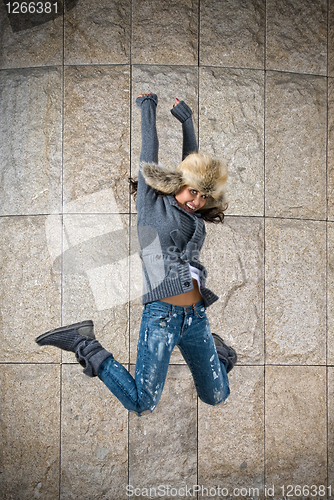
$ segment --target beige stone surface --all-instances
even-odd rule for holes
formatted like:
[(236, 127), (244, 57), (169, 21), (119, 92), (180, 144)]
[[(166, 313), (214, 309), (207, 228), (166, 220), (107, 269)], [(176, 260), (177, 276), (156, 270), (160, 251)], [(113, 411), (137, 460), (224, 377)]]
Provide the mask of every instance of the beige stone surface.
[[(176, 489), (195, 484), (197, 480), (197, 399), (196, 392), (189, 369), (184, 366), (170, 366), (161, 400), (154, 411), (139, 417), (134, 413), (130, 413), (129, 430), (129, 484), (135, 488), (156, 488), (157, 492), (160, 485), (168, 485)], [(168, 490), (161, 489), (159, 498), (172, 498), (164, 493)], [(137, 498), (145, 498), (145, 493)]]
[(333, 447), (334, 439), (334, 409), (333, 405), (334, 397), (334, 375), (333, 366), (327, 368), (328, 390), (328, 487), (330, 484), (333, 492), (334, 476), (334, 451)]
[(61, 115), (62, 73), (59, 68), (36, 68), (2, 71), (0, 75), (0, 83), (2, 95), (0, 107), (1, 120), (0, 125), (0, 134), (3, 139), (0, 155), (0, 160), (2, 175), (0, 190), (0, 215), (38, 214), (59, 212), (61, 208), (61, 160), (62, 120)]
[(111, 1), (107, 0), (92, 0), (89, 2), (78, 2), (76, 6), (65, 14), (65, 64), (129, 64), (130, 56), (130, 0), (115, 0)]
[(198, 0), (170, 0), (166, 2), (163, 0), (137, 0), (132, 6), (132, 40), (131, 51), (133, 64), (154, 64), (177, 65), (197, 65), (198, 61)]
[(326, 360), (326, 222), (283, 220), (267, 219), (265, 225), (266, 259), (265, 290), (266, 316), (265, 322), (266, 340), (265, 348), (266, 354), (266, 362), (282, 364), (324, 364)]
[(206, 0), (200, 2), (200, 65), (237, 67), (263, 69), (264, 65), (265, 16), (265, 0), (249, 0), (245, 1), (227, 0), (220, 1), (218, 5), (217, 0)]
[[(320, 0), (152, 0), (86, 1), (66, 1), (64, 16), (31, 28), (13, 32), (3, 2), (0, 6), (0, 171), (0, 434), (0, 500), (127, 500), (126, 485), (142, 488), (174, 487), (159, 498), (185, 498), (180, 488), (200, 484), (198, 499), (332, 499), (334, 484), (333, 414), (334, 378), (334, 159), (333, 151), (334, 1)], [(191, 373), (177, 347), (174, 351), (161, 401), (153, 413), (139, 417), (129, 413), (100, 380), (86, 377), (70, 352), (35, 344), (35, 337), (54, 327), (93, 318), (97, 340), (134, 374), (141, 315), (141, 265), (136, 237), (136, 210), (128, 188), (128, 177), (137, 175), (141, 142), (140, 111), (135, 102), (138, 93), (158, 93), (157, 121), (161, 164), (176, 168), (182, 157), (182, 127), (170, 112), (176, 96), (191, 106), (200, 149), (229, 162), (228, 209), (224, 225), (206, 224), (208, 234), (201, 257), (208, 270), (207, 285), (221, 298), (207, 310), (212, 330), (223, 336), (237, 351), (239, 361), (229, 375), (231, 394), (225, 403), (212, 408), (198, 400)], [(319, 494), (288, 494), (288, 485), (317, 485)], [(318, 486), (332, 485), (332, 493), (321, 494)], [(151, 498), (144, 490), (131, 498)], [(267, 492), (275, 484), (275, 494)]]
[(0, 484), (0, 496), (2, 500), (10, 500), (14, 499), (27, 500), (38, 498), (59, 499), (59, 458), (60, 412), (60, 379), (59, 366), (49, 365), (9, 364), (1, 365), (0, 376), (1, 405), (0, 410), (1, 447), (0, 464), (1, 471)]
[(65, 365), (62, 371), (62, 398), (61, 447), (62, 451), (61, 474), (61, 490), (60, 499), (65, 500), (77, 499), (88, 500), (109, 500), (115, 498), (125, 498), (125, 491), (128, 473), (127, 455), (128, 441), (128, 413), (98, 378), (90, 378), (82, 374), (77, 366)]
[(266, 216), (276, 216), (319, 219), (325, 219), (326, 211), (326, 78), (302, 75), (271, 73), (267, 74), (266, 97), (266, 169), (265, 173), (266, 193)]
[(327, 71), (327, 0), (296, 0), (292, 2), (288, 0), (267, 0), (267, 7), (266, 65), (268, 69), (300, 73), (320, 74), (325, 75)]
[(328, 7), (328, 76), (334, 76), (334, 6), (333, 2), (329, 2)]
[(274, 484), (277, 496), (283, 497), (281, 487), (285, 485), (326, 485), (327, 464), (326, 451), (326, 367), (289, 366), (282, 367), (267, 366), (266, 371), (266, 403), (265, 407), (266, 439), (266, 485)]
[(328, 220), (334, 221), (334, 83), (331, 77), (328, 81), (328, 153), (327, 188), (327, 214)]
[[(209, 489), (213, 487), (212, 494), (219, 489), (227, 488), (229, 495), (215, 495), (214, 498), (234, 498), (233, 493), (234, 488), (247, 488), (247, 498), (259, 498), (255, 490), (253, 495), (249, 488), (257, 488), (263, 494), (264, 478), (264, 372), (263, 367), (237, 366), (230, 372), (229, 377), (231, 394), (224, 403), (214, 407), (199, 403), (198, 426), (198, 452), (199, 456), (198, 471), (198, 483)], [(202, 496), (206, 499), (211, 498), (211, 494)]]
[[(157, 130), (159, 141), (159, 162), (163, 165), (170, 168), (176, 168), (182, 159), (182, 124), (170, 113), (176, 98), (183, 100), (189, 105), (193, 112), (193, 118), (196, 135), (198, 140), (198, 73), (196, 68), (181, 66), (177, 67), (169, 66), (153, 66), (145, 65), (143, 66), (134, 66), (132, 76), (132, 93), (133, 99), (131, 144), (132, 146), (132, 175), (137, 176), (141, 146), (141, 122), (140, 109), (135, 103), (136, 97), (140, 94), (152, 92), (158, 95), (157, 118)], [(132, 211), (135, 211), (135, 205), (133, 202), (131, 206)]]
[(214, 68), (200, 68), (200, 102), (199, 106), (200, 140), (200, 150), (205, 151), (215, 157), (227, 161), (229, 169), (229, 178), (227, 182), (227, 198), (229, 205), (227, 213), (235, 215), (263, 215), (263, 206), (264, 146), (263, 142), (264, 126), (264, 80), (263, 71)]
[(65, 72), (64, 147), (64, 211), (75, 213), (81, 212), (92, 213), (111, 213), (128, 212), (129, 192), (128, 188), (130, 143), (129, 122), (130, 115), (129, 106), (129, 66), (100, 66), (66, 67)]
[[(57, 269), (62, 264), (63, 272), (63, 299), (62, 316), (64, 325), (90, 319), (94, 321), (96, 338), (100, 341), (104, 348), (108, 350), (121, 362), (128, 362), (129, 340), (129, 250), (128, 220), (126, 215), (116, 214), (64, 214), (64, 225), (63, 254), (56, 257), (54, 265)], [(63, 352), (63, 360), (70, 362), (75, 361), (73, 353)]]
[(207, 230), (207, 235), (202, 253), (202, 260), (208, 272), (206, 286), (219, 296), (219, 300), (209, 307), (207, 312), (212, 332), (217, 333), (237, 350), (239, 363), (263, 363), (264, 355), (264, 313), (263, 309), (264, 295), (264, 231), (262, 219), (254, 218), (240, 218), (227, 216), (223, 225), (206, 224)]
[(59, 324), (61, 315), (60, 271), (53, 268), (51, 254), (52, 249), (60, 248), (61, 240), (60, 216), (37, 217), (1, 217), (0, 222), (1, 245), (0, 250), (0, 300), (1, 316), (0, 321), (1, 343), (0, 362), (55, 362), (60, 360), (60, 355), (52, 348), (40, 348), (34, 341), (35, 337), (48, 330), (50, 325)]
[[(21, 14), (15, 14), (22, 19), (14, 19), (16, 27), (14, 31), (8, 18), (7, 7), (3, 1), (0, 6), (0, 68), (13, 68), (42, 66), (61, 65), (63, 54), (63, 19), (62, 15), (52, 20), (37, 25), (32, 28), (31, 24), (24, 21)], [(14, 2), (10, 2), (13, 9), (14, 7)]]
[(327, 233), (327, 237), (328, 241), (327, 245), (327, 301), (328, 299), (327, 308), (327, 326), (328, 330), (327, 335), (327, 360), (328, 364), (334, 364), (334, 223), (328, 223)]

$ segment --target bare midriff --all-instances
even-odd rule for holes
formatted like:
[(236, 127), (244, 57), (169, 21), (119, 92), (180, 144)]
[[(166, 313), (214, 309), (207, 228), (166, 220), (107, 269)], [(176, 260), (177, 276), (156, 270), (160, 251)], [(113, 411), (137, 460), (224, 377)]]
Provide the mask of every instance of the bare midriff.
[(180, 294), (162, 299), (160, 299), (160, 300), (176, 306), (186, 307), (194, 304), (202, 300), (202, 297), (199, 290), (197, 281), (193, 278), (193, 288), (191, 291)]

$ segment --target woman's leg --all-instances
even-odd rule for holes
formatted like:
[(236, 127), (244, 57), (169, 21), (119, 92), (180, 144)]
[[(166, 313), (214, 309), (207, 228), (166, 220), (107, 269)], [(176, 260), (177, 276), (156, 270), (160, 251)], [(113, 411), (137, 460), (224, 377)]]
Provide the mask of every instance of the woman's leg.
[[(86, 321), (58, 328), (45, 333), (35, 339), (39, 346), (51, 345), (75, 353), (77, 360), (84, 368), (84, 373), (90, 377), (98, 376), (128, 410), (140, 413), (149, 410), (153, 411), (159, 400), (163, 389), (172, 350), (178, 340), (179, 330), (175, 329), (176, 335), (165, 328), (170, 306), (166, 304), (157, 309), (152, 302), (143, 312), (138, 348), (135, 378), (121, 364), (116, 361), (111, 353), (105, 350), (95, 338), (93, 321)], [(149, 308), (152, 308), (152, 314), (149, 313)]]
[(154, 163), (158, 163), (158, 154), (159, 144), (156, 126), (156, 108), (158, 101), (156, 94), (140, 95), (136, 100), (137, 105), (141, 108), (141, 128), (142, 142), (140, 158), (140, 162)]
[(183, 334), (178, 345), (185, 360), (191, 370), (198, 395), (203, 402), (211, 405), (215, 405), (224, 401), (230, 394), (229, 384), (225, 364), (219, 360), (207, 317), (204, 310), (198, 315), (193, 317), (191, 325)]
[(144, 308), (142, 319), (137, 350), (137, 359), (134, 377), (119, 363), (112, 358), (106, 359), (102, 364), (98, 372), (98, 376), (127, 409), (140, 414), (148, 410), (152, 411), (157, 405), (162, 393), (168, 369), (171, 353), (178, 340), (178, 335), (167, 327), (168, 311), (170, 307), (166, 304), (159, 307), (152, 303)]
[(191, 153), (198, 152), (198, 147), (194, 127), (192, 117), (192, 112), (188, 105), (183, 101), (181, 101), (172, 108), (171, 113), (182, 123), (183, 143), (182, 156), (182, 160)]

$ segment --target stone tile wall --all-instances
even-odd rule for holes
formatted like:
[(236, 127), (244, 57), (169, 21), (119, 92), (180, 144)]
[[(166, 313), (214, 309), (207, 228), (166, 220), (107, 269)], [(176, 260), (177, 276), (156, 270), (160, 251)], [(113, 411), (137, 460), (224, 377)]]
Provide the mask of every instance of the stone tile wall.
[[(1, 170), (0, 197), (0, 346), (1, 431), (0, 496), (2, 500), (60, 499), (115, 500), (130, 498), (256, 498), (334, 498), (334, 155), (334, 2), (323, 0), (99, 0), (76, 0), (63, 5), (53, 20), (29, 26), (20, 15), (8, 17), (5, 1), (0, 4)], [(85, 378), (72, 355), (53, 348), (39, 348), (33, 340), (37, 335), (56, 326), (93, 318), (98, 340), (133, 372), (141, 311), (141, 275), (135, 229), (136, 211), (128, 190), (128, 175), (136, 175), (140, 149), (140, 116), (134, 97), (151, 90), (159, 94), (158, 123), (161, 163), (176, 167), (181, 157), (181, 129), (169, 111), (176, 96), (190, 103), (201, 150), (226, 159), (229, 165), (228, 195), (229, 205), (224, 226), (208, 225), (203, 259), (209, 271), (208, 285), (221, 297), (208, 311), (212, 330), (220, 333), (238, 350), (239, 362), (230, 375), (231, 395), (224, 404), (211, 408), (198, 400), (190, 372), (179, 352), (174, 352), (163, 396), (154, 414), (140, 418), (127, 412), (99, 380)]]

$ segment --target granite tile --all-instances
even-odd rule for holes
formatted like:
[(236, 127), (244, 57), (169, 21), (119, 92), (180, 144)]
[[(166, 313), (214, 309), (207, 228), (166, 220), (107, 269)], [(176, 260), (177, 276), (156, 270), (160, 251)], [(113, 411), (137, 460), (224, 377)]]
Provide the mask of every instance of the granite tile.
[(213, 156), (227, 161), (229, 169), (229, 178), (227, 182), (227, 199), (229, 203), (228, 213), (236, 215), (263, 215), (264, 147), (264, 78), (263, 71), (214, 68), (201, 68), (200, 73), (200, 101), (199, 110), (200, 132), (200, 150), (205, 151)]
[(267, 4), (266, 69), (303, 73), (326, 75), (327, 69), (327, 0), (293, 0), (268, 0)]
[[(12, 68), (46, 66), (61, 65), (63, 60), (63, 24), (62, 7), (58, 4), (61, 2), (52, 2), (52, 12), (48, 15), (46, 14), (24, 15), (20, 13), (13, 13), (9, 16), (7, 3), (1, 1), (0, 8), (0, 68)], [(15, 9), (15, 2), (10, 2), (12, 10)], [(57, 13), (55, 13), (55, 3), (57, 3)]]
[(81, 499), (86, 500), (109, 500), (113, 498), (126, 498), (125, 494), (128, 474), (128, 413), (98, 378), (90, 378), (82, 374), (78, 366), (64, 365), (62, 372), (62, 407), (61, 440), (62, 457), (61, 468), (61, 500)]
[(130, 0), (92, 0), (89, 2), (78, 2), (75, 7), (65, 14), (65, 64), (128, 64), (130, 60)]
[(266, 308), (265, 328), (266, 332), (266, 359), (267, 363), (289, 364), (293, 363), (302, 364), (324, 364), (326, 360), (326, 223), (313, 221), (277, 220), (266, 220), (265, 229), (266, 261), (266, 290), (265, 294)]
[[(55, 260), (54, 265), (57, 269), (62, 263), (63, 269), (63, 303), (62, 316), (64, 325), (90, 319), (94, 321), (96, 337), (106, 349), (110, 351), (121, 362), (128, 362), (129, 336), (129, 249), (128, 223), (127, 216), (119, 214), (64, 214), (64, 242), (63, 253)], [(63, 351), (63, 360), (70, 362), (75, 361), (74, 354)]]
[(137, 347), (139, 336), (140, 327), (143, 308), (142, 301), (143, 282), (142, 269), (142, 265), (140, 257), (140, 247), (137, 234), (137, 214), (131, 214), (130, 231), (130, 236), (129, 240), (130, 248), (130, 272), (129, 276), (130, 290), (130, 325), (129, 323), (130, 331), (130, 363), (135, 364), (136, 360)]
[(212, 331), (219, 334), (231, 345), (237, 350), (239, 363), (263, 363), (264, 355), (264, 313), (263, 309), (264, 295), (264, 231), (262, 219), (252, 218), (235, 218), (227, 216), (223, 225), (206, 224), (207, 235), (202, 252), (202, 260), (208, 272), (206, 286), (219, 296), (219, 300), (209, 307), (207, 311)]
[(334, 221), (334, 82), (332, 78), (329, 78), (328, 81), (328, 154), (327, 195), (327, 216), (328, 220)]
[[(170, 366), (164, 390), (160, 401), (153, 413), (149, 413), (139, 417), (134, 413), (130, 413), (129, 430), (129, 485), (133, 488), (139, 488), (138, 493), (143, 492), (135, 498), (145, 498), (145, 489), (154, 488), (161, 498), (171, 498), (171, 494), (175, 497), (175, 489), (171, 492), (171, 488), (179, 489), (189, 485), (196, 484), (197, 478), (197, 400), (196, 391), (188, 368), (184, 366)], [(170, 492), (168, 496), (167, 484)]]
[(328, 1), (328, 76), (330, 77), (334, 76), (334, 4), (332, 0)]
[[(331, 488), (331, 490), (328, 495), (329, 499), (332, 495), (333, 488), (334, 482), (334, 451), (333, 447), (334, 439), (334, 410), (333, 406), (334, 396), (334, 375), (333, 366), (329, 366), (327, 370), (328, 388), (328, 484)], [(332, 364), (332, 361), (329, 362)]]
[(59, 362), (61, 356), (52, 348), (39, 348), (33, 338), (49, 329), (48, 325), (60, 322), (61, 310), (60, 271), (52, 268), (51, 247), (54, 251), (61, 246), (61, 229), (59, 216), (36, 216), (32, 217), (1, 217), (0, 224), (1, 244), (0, 248), (1, 290), (0, 296), (1, 320), (1, 348), (0, 362)]
[[(216, 498), (235, 498), (240, 495), (240, 490), (246, 488), (247, 492), (246, 498), (261, 498), (263, 494), (264, 480), (264, 372), (263, 367), (237, 366), (229, 374), (231, 394), (223, 404), (212, 407), (200, 402), (198, 418), (198, 453), (199, 457), (198, 470), (198, 484), (209, 490), (209, 494), (204, 491), (203, 499)], [(234, 493), (235, 488), (239, 489), (239, 495)]]
[[(180, 123), (170, 112), (173, 106), (176, 97), (187, 102), (193, 111), (193, 118), (196, 134), (198, 129), (197, 125), (198, 95), (198, 73), (196, 68), (181, 66), (177, 67), (165, 66), (143, 66), (134, 66), (132, 76), (133, 113), (132, 114), (132, 175), (136, 176), (138, 171), (141, 143), (141, 124), (140, 109), (135, 103), (135, 99), (139, 94), (153, 92), (157, 94), (159, 101), (157, 109), (157, 129), (159, 140), (159, 161), (168, 168), (176, 168), (182, 159), (182, 127)], [(133, 202), (131, 211), (135, 211)]]
[(327, 232), (327, 240), (328, 238), (327, 247), (327, 302), (327, 326), (328, 330), (327, 335), (327, 362), (330, 364), (334, 364), (334, 223), (328, 223)]
[(170, 0), (166, 2), (163, 0), (137, 0), (132, 7), (132, 44), (131, 49), (132, 59), (132, 63), (137, 64), (193, 65), (197, 65), (198, 61), (198, 0)]
[(0, 215), (10, 215), (56, 213), (61, 210), (62, 130), (61, 102), (62, 90), (62, 71), (58, 68), (36, 68), (34, 69), (4, 70), (0, 74), (0, 83), (2, 95), (0, 107), (0, 134), (4, 139), (0, 154), (0, 163), (2, 167), (0, 194)]
[(265, 172), (266, 200), (266, 215), (316, 219), (326, 219), (326, 102), (327, 86), (325, 78), (303, 75), (268, 73), (266, 89), (266, 168)]
[(131, 300), (130, 307), (130, 361), (132, 364), (136, 364), (137, 351), (137, 347), (141, 322), (143, 307), (141, 299), (137, 298), (139, 299)]
[(219, 2), (219, 9), (216, 0), (206, 0), (200, 2), (200, 65), (215, 66), (239, 67), (258, 69), (264, 69), (265, 12), (265, 0), (249, 0), (245, 1), (225, 0)]
[(109, 213), (129, 212), (129, 191), (128, 187), (130, 148), (129, 118), (130, 114), (129, 105), (129, 79), (130, 71), (128, 66), (85, 66), (81, 67), (66, 67), (65, 72), (65, 106), (64, 129), (64, 212)]
[[(265, 432), (266, 440), (266, 484), (275, 485), (275, 498), (284, 498), (282, 487), (285, 486), (285, 496), (287, 492), (286, 485), (317, 485), (315, 486), (326, 485), (327, 466), (326, 449), (326, 367), (291, 366), (281, 367), (267, 366), (266, 371), (266, 396), (265, 416), (266, 428)], [(304, 498), (314, 498), (314, 494), (304, 496)], [(295, 497), (302, 497), (296, 493)]]
[(27, 365), (19, 364), (11, 365), (1, 365), (0, 376), (1, 404), (0, 416), (1, 441), (2, 445), (1, 462), (0, 496), (2, 500), (10, 500), (14, 499), (27, 500), (42, 498), (53, 500), (59, 499), (59, 442), (60, 434), (59, 430), (60, 420), (60, 373), (59, 366), (31, 364)]

